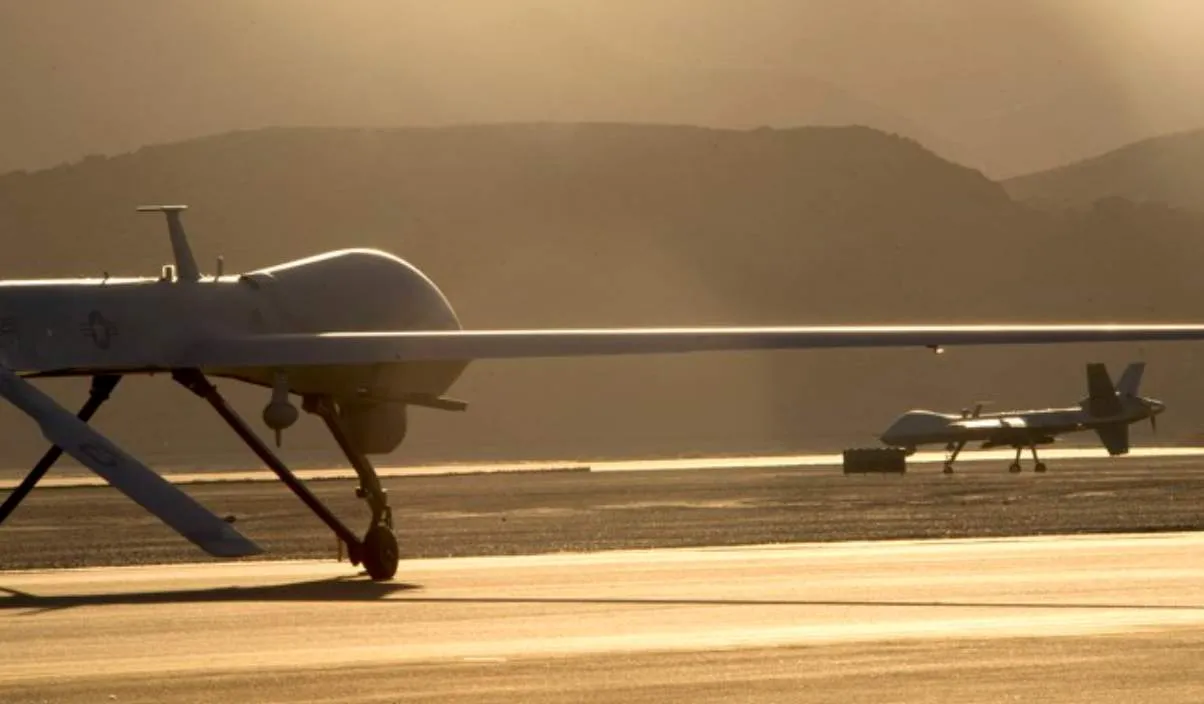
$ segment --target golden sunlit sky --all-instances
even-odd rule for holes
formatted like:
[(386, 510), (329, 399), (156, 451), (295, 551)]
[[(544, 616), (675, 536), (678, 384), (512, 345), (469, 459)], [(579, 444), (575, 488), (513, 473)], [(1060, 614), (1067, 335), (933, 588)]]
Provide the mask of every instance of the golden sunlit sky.
[(861, 123), (908, 134), (948, 157), (999, 178), (1054, 166), (1146, 137), (1204, 126), (1204, 43), (1198, 40), (1204, 6), (1195, 0), (574, 0), (171, 0), (0, 0), (1, 170), (42, 168), (91, 153), (118, 153), (151, 144), (237, 129), (279, 125), (394, 126), (507, 121), (605, 121), (666, 122), (736, 127)]

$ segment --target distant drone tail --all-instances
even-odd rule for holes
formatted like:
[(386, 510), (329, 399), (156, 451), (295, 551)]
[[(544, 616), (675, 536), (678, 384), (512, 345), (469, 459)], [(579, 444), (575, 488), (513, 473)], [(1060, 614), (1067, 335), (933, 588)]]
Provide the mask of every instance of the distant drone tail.
[(1117, 392), (1122, 395), (1133, 396), (1137, 396), (1139, 391), (1145, 366), (1145, 362), (1135, 362), (1128, 365), (1125, 369), (1120, 380), (1117, 384)]
[[(1104, 365), (1097, 363), (1088, 364), (1087, 368), (1089, 395), (1087, 400), (1089, 412), (1093, 415), (1102, 417), (1119, 415), (1123, 411), (1124, 403), (1122, 397), (1137, 397), (1145, 366), (1143, 361), (1128, 364), (1117, 384), (1114, 388)], [(1096, 432), (1109, 454), (1113, 456), (1128, 454), (1130, 447), (1128, 422), (1106, 423), (1097, 427)]]
[(1110, 416), (1119, 414), (1123, 408), (1104, 364), (1100, 363), (1089, 363), (1086, 368), (1087, 372), (1088, 392), (1087, 404), (1089, 412), (1094, 416)]
[(1130, 448), (1129, 433), (1129, 426), (1125, 423), (1113, 423), (1096, 428), (1097, 434), (1110, 456), (1124, 455), (1128, 453)]

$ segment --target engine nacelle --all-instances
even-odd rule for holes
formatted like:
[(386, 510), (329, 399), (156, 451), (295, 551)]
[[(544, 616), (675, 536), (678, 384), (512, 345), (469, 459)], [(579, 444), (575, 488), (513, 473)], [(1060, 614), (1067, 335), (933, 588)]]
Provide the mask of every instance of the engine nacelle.
[(405, 438), (407, 431), (407, 405), (402, 403), (383, 403), (352, 401), (338, 403), (338, 415), (342, 425), (357, 448), (368, 455), (386, 454), (395, 450)]

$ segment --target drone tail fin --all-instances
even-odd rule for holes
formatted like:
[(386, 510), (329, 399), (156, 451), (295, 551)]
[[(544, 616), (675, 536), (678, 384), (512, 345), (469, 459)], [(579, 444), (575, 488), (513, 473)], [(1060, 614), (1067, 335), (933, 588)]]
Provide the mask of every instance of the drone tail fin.
[(1112, 382), (1105, 365), (1101, 363), (1089, 363), (1086, 368), (1087, 374), (1089, 412), (1094, 416), (1112, 416), (1122, 412), (1121, 403), (1117, 396), (1116, 389)]

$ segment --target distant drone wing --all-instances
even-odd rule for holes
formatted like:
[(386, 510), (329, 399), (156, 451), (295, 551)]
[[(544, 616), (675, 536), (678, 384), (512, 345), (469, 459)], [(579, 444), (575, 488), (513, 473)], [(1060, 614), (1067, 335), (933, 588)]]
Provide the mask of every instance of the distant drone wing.
[(179, 533), (211, 555), (218, 557), (241, 557), (262, 553), (261, 548), (243, 536), (230, 525), (100, 434), (44, 393), (9, 369), (0, 365), (0, 395), (39, 423), (45, 437)]
[(854, 326), (731, 328), (643, 328), (621, 329), (440, 331), (402, 332), (336, 332), (309, 334), (275, 334), (199, 340), (169, 361), (172, 367), (211, 367), (352, 365), (427, 360), (456, 360), (660, 354), (718, 351), (888, 347), (926, 347), (935, 349), (960, 345), (1010, 345), (1091, 342), (1204, 340), (1204, 325), (1097, 325), (923, 326)]

